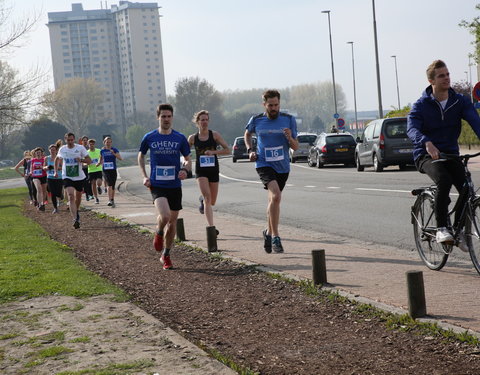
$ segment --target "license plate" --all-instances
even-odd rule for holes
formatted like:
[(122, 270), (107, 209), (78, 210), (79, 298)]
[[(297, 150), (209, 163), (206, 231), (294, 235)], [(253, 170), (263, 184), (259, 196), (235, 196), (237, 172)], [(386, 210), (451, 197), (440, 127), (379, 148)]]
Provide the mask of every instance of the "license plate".
[(401, 153), (412, 153), (413, 150), (411, 149), (399, 149), (398, 152)]
[(348, 150), (348, 148), (339, 148), (335, 149), (335, 152), (347, 152)]

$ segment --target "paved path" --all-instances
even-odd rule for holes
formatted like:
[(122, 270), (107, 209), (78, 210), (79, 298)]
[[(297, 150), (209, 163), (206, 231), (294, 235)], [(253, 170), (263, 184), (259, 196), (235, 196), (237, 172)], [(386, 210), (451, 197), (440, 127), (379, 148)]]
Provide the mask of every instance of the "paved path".
[[(428, 316), (437, 321), (447, 323), (443, 326), (463, 331), (470, 330), (477, 335), (480, 331), (480, 278), (470, 262), (451, 258), (442, 271), (430, 271), (421, 262), (416, 252), (409, 253), (396, 249), (334, 237), (328, 234), (301, 230), (285, 223), (280, 229), (285, 250), (285, 254), (266, 254), (263, 250), (263, 242), (261, 235), (265, 223), (255, 220), (248, 220), (237, 216), (215, 213), (215, 221), (220, 232), (218, 247), (224, 255), (231, 256), (243, 261), (260, 265), (301, 278), (312, 278), (311, 251), (315, 249), (326, 249), (327, 280), (335, 289), (366, 302), (401, 313), (407, 313), (408, 309), (406, 278), (405, 273), (412, 270), (423, 271)], [(141, 198), (128, 194), (128, 183), (122, 182), (116, 198), (116, 208), (112, 209), (103, 202), (99, 205), (94, 205), (88, 202), (86, 206), (146, 227), (154, 230), (155, 212), (152, 203)], [(196, 209), (184, 208), (179, 216), (183, 218), (187, 242), (206, 249), (206, 220)], [(285, 212), (283, 218), (284, 223), (288, 216)], [(175, 261), (174, 250), (171, 258)]]

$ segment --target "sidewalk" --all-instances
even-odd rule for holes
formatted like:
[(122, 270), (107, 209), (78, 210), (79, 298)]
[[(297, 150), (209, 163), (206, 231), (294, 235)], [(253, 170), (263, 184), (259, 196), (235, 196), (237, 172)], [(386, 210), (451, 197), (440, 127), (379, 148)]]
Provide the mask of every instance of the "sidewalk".
[[(400, 313), (408, 313), (407, 289), (405, 272), (413, 270), (423, 271), (428, 316), (446, 328), (462, 331), (469, 330), (480, 337), (480, 278), (469, 259), (464, 261), (451, 258), (442, 271), (432, 271), (426, 268), (420, 260), (416, 252), (408, 253), (402, 250), (335, 237), (324, 233), (316, 233), (288, 226), (281, 226), (282, 240), (285, 250), (285, 254), (266, 254), (263, 250), (262, 230), (265, 224), (259, 221), (216, 212), (215, 221), (220, 232), (217, 242), (219, 250), (225, 255), (241, 261), (260, 265), (294, 277), (305, 278), (312, 278), (311, 253), (312, 249), (324, 249), (326, 253), (327, 278), (334, 290), (365, 303), (370, 303), (381, 308)], [(87, 207), (145, 227), (153, 231), (156, 216), (152, 202), (128, 194), (128, 185), (122, 181), (115, 199), (117, 208), (112, 209), (103, 202), (98, 206), (88, 202), (84, 203)], [(185, 207), (181, 212), (179, 217), (183, 218), (187, 243), (207, 249), (206, 220), (196, 209)], [(171, 258), (175, 259), (174, 251)]]

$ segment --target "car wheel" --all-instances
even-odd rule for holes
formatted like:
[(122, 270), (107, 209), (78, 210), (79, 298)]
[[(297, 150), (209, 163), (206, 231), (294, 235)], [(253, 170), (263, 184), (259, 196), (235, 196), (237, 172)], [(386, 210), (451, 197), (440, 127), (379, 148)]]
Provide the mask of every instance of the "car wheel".
[(307, 161), (309, 167), (313, 167), (317, 164), (316, 163), (313, 159), (312, 161), (311, 155), (309, 155)]
[(323, 161), (322, 163), (319, 155), (317, 155), (317, 159), (316, 164), (317, 168), (323, 168), (324, 164)]
[(361, 165), (360, 160), (358, 154), (356, 157), (356, 165), (357, 171), (364, 171), (364, 166)]
[(374, 154), (373, 159), (373, 163), (374, 171), (377, 172), (381, 172), (383, 171), (383, 167), (379, 161), (377, 156), (378, 155)]
[(236, 158), (232, 158), (233, 163), (236, 163), (237, 161), (237, 159)]

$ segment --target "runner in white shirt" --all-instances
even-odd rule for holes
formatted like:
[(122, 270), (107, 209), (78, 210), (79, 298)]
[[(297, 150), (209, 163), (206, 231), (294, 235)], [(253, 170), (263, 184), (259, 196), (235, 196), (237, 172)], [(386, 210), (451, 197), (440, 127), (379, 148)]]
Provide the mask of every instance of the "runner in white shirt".
[(65, 136), (66, 145), (61, 147), (55, 159), (55, 177), (58, 177), (58, 166), (61, 160), (63, 160), (62, 169), (62, 176), (69, 203), (70, 210), (73, 220), (73, 225), (76, 230), (80, 227), (79, 209), (84, 185), (84, 181), (86, 177), (82, 169), (82, 163), (90, 164), (91, 160), (85, 147), (81, 145), (75, 144), (75, 135), (72, 133), (67, 133)]

